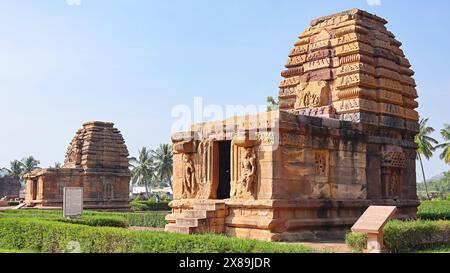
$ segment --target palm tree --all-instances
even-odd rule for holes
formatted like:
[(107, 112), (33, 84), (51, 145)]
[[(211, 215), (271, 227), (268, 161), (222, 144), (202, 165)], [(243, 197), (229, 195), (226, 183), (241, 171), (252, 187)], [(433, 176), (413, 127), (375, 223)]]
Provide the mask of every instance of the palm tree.
[(275, 100), (272, 96), (268, 96), (266, 100), (267, 104), (267, 110), (268, 112), (278, 110), (279, 108), (279, 102)]
[(61, 169), (62, 168), (62, 164), (59, 162), (55, 162), (53, 166), (49, 166), (49, 168), (57, 169)]
[(444, 127), (445, 128), (441, 130), (441, 134), (444, 139), (446, 142), (442, 144), (437, 146), (437, 148), (442, 149), (444, 149), (442, 153), (441, 152), (440, 157), (446, 164), (450, 164), (450, 126), (449, 124), (445, 124)]
[(149, 197), (149, 186), (153, 185), (155, 181), (155, 172), (153, 160), (151, 155), (151, 151), (144, 147), (139, 151), (139, 159), (133, 158), (135, 157), (130, 158), (130, 167), (132, 168), (131, 173), (132, 177), (131, 181), (132, 185), (145, 185), (147, 197)]
[(152, 152), (152, 156), (158, 180), (162, 183), (167, 181), (172, 189), (173, 160), (172, 147), (170, 144), (161, 144), (156, 150)]
[(9, 169), (5, 168), (1, 169), (7, 174), (5, 175), (19, 177), (20, 179), (22, 178), (23, 168), (22, 164), (20, 161), (16, 160), (10, 162), (10, 167)]
[(432, 157), (433, 153), (436, 149), (436, 146), (439, 142), (433, 138), (429, 135), (435, 131), (435, 129), (427, 125), (429, 119), (427, 118), (420, 121), (420, 129), (419, 133), (415, 136), (415, 141), (418, 146), (417, 152), (418, 160), (420, 161), (425, 188), (428, 200), (430, 197), (428, 190), (426, 178), (422, 158), (422, 154), (428, 161)]
[(40, 161), (36, 160), (33, 156), (29, 156), (21, 160), (22, 167), (23, 171), (22, 172), (22, 176), (35, 170), (39, 168)]

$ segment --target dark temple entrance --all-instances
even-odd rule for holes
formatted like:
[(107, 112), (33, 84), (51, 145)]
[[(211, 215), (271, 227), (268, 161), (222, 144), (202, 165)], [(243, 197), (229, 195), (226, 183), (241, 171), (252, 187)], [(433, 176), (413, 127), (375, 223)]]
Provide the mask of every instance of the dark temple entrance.
[(219, 157), (219, 184), (217, 192), (217, 199), (226, 199), (230, 198), (231, 184), (231, 141), (222, 141), (218, 143)]

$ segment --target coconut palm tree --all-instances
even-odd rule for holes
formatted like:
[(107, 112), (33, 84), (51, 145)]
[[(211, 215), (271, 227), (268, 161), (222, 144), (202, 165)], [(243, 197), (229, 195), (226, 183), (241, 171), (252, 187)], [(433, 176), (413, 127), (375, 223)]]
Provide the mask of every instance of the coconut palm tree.
[(35, 170), (40, 168), (39, 167), (40, 161), (36, 160), (33, 156), (29, 156), (21, 160), (21, 162), (23, 170), (22, 176)]
[(268, 112), (278, 110), (279, 108), (279, 102), (277, 102), (272, 96), (268, 96), (266, 100), (267, 104), (267, 110)]
[(441, 130), (441, 134), (444, 139), (446, 142), (437, 146), (437, 148), (442, 149), (443, 149), (443, 151), (440, 155), (440, 157), (446, 164), (450, 164), (450, 126), (449, 124), (445, 124), (444, 127), (445, 128)]
[(155, 170), (152, 156), (151, 155), (151, 151), (144, 147), (139, 151), (139, 155), (138, 159), (134, 158), (135, 157), (130, 158), (131, 175), (132, 177), (131, 181), (132, 185), (144, 185), (146, 189), (146, 194), (149, 198), (149, 186), (154, 185), (155, 181)]
[(6, 175), (11, 176), (15, 176), (20, 178), (21, 180), (23, 171), (23, 166), (21, 162), (17, 160), (15, 160), (10, 162), (10, 169), (4, 168), (2, 170)]
[(55, 162), (53, 166), (49, 166), (49, 168), (57, 169), (61, 169), (62, 168), (62, 164), (59, 162)]
[(156, 150), (152, 151), (152, 156), (158, 180), (162, 183), (163, 182), (168, 182), (171, 188), (172, 188), (173, 161), (172, 146), (168, 144), (161, 144)]
[(424, 169), (423, 164), (422, 155), (428, 160), (432, 157), (433, 153), (436, 149), (436, 146), (439, 142), (429, 135), (434, 132), (435, 129), (427, 125), (429, 119), (427, 118), (420, 121), (420, 129), (419, 133), (415, 136), (415, 141), (418, 146), (417, 153), (418, 159), (420, 162), (426, 193), (428, 198), (430, 198)]

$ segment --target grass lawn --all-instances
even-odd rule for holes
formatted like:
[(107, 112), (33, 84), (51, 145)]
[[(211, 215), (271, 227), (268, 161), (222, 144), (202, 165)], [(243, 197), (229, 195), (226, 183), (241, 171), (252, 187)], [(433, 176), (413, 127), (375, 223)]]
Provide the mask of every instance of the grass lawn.
[[(150, 231), (135, 231), (120, 227), (100, 226), (75, 222), (64, 222), (58, 221), (60, 216), (59, 212), (26, 211), (22, 212), (0, 213), (0, 248), (4, 253), (19, 252), (30, 252), (27, 250), (38, 253), (63, 253), (70, 252), (70, 244), (76, 241), (83, 253), (309, 253), (315, 251), (310, 247), (302, 245), (284, 245), (253, 240), (246, 240), (216, 235), (189, 235)], [(104, 219), (108, 213), (102, 214), (94, 213), (93, 220), (85, 220), (92, 223), (100, 214)], [(110, 219), (106, 219), (105, 223), (115, 223)]]

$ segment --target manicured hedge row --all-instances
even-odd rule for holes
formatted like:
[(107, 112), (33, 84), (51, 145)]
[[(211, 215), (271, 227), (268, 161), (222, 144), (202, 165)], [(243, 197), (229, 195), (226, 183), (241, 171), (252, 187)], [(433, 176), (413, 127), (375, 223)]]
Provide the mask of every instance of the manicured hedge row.
[(116, 213), (114, 214), (122, 217), (126, 219), (128, 222), (130, 226), (148, 227), (159, 228), (164, 228), (167, 223), (168, 222), (164, 219), (168, 213), (166, 212), (153, 212), (151, 213), (122, 213), (124, 214)]
[(58, 253), (71, 252), (69, 246), (79, 243), (81, 252), (86, 253), (287, 253), (299, 253), (312, 252), (311, 248), (298, 245), (288, 245), (262, 242), (250, 240), (243, 240), (221, 236), (207, 235), (191, 235), (173, 234), (161, 232), (141, 232), (115, 228), (102, 228), (62, 223), (33, 219), (22, 219), (2, 218), (0, 222), (0, 249), (27, 250), (48, 253)]
[(62, 217), (62, 212), (58, 213), (51, 211), (44, 212), (38, 211), (30, 211), (26, 210), (24, 211), (7, 211), (0, 214), (0, 218), (30, 219), (37, 219), (77, 224), (92, 226), (115, 227), (125, 228), (129, 226), (129, 224), (126, 218), (118, 216), (98, 215), (86, 215), (79, 218), (67, 219)]
[(424, 201), (426, 202), (422, 202), (418, 209), (418, 217), (423, 220), (450, 220), (450, 201)]
[(131, 202), (132, 209), (135, 211), (170, 211), (171, 209), (169, 206), (169, 202), (161, 202), (157, 203), (153, 201), (139, 201), (135, 200)]
[[(450, 221), (425, 221), (421, 220), (417, 221), (400, 221), (396, 220), (388, 223), (384, 229), (384, 242), (387, 248), (392, 252), (408, 252), (412, 250), (418, 250), (428, 248), (447, 246), (450, 247)], [(351, 233), (346, 236), (347, 245), (353, 250), (361, 252), (366, 248), (367, 242), (367, 237), (365, 234)]]
[(384, 238), (386, 246), (393, 252), (402, 252), (414, 249), (420, 249), (433, 247), (437, 246), (448, 245), (450, 246), (450, 221), (391, 221), (386, 226), (384, 230)]
[[(114, 218), (116, 220), (121, 219), (122, 221), (115, 222), (110, 220), (110, 223), (115, 227), (132, 226), (136, 226), (160, 228), (164, 228), (166, 223), (165, 216), (170, 212), (159, 212), (137, 213), (106, 212), (84, 211), (82, 219), (101, 219), (96, 222), (99, 223), (105, 223), (101, 226), (108, 226), (108, 219)], [(0, 213), (0, 217), (6, 217), (25, 218), (48, 219), (62, 219), (62, 211), (34, 210), (11, 210)], [(97, 223), (93, 220), (87, 223)], [(124, 220), (127, 224), (123, 225)], [(100, 226), (100, 224), (95, 224), (96, 226)]]
[(128, 221), (124, 218), (123, 217), (111, 216), (107, 217), (103, 216), (94, 216), (92, 217), (85, 217), (70, 219), (66, 219), (62, 218), (60, 219), (56, 219), (56, 221), (65, 223), (74, 224), (84, 225), (96, 227), (110, 227), (127, 228), (129, 225)]

